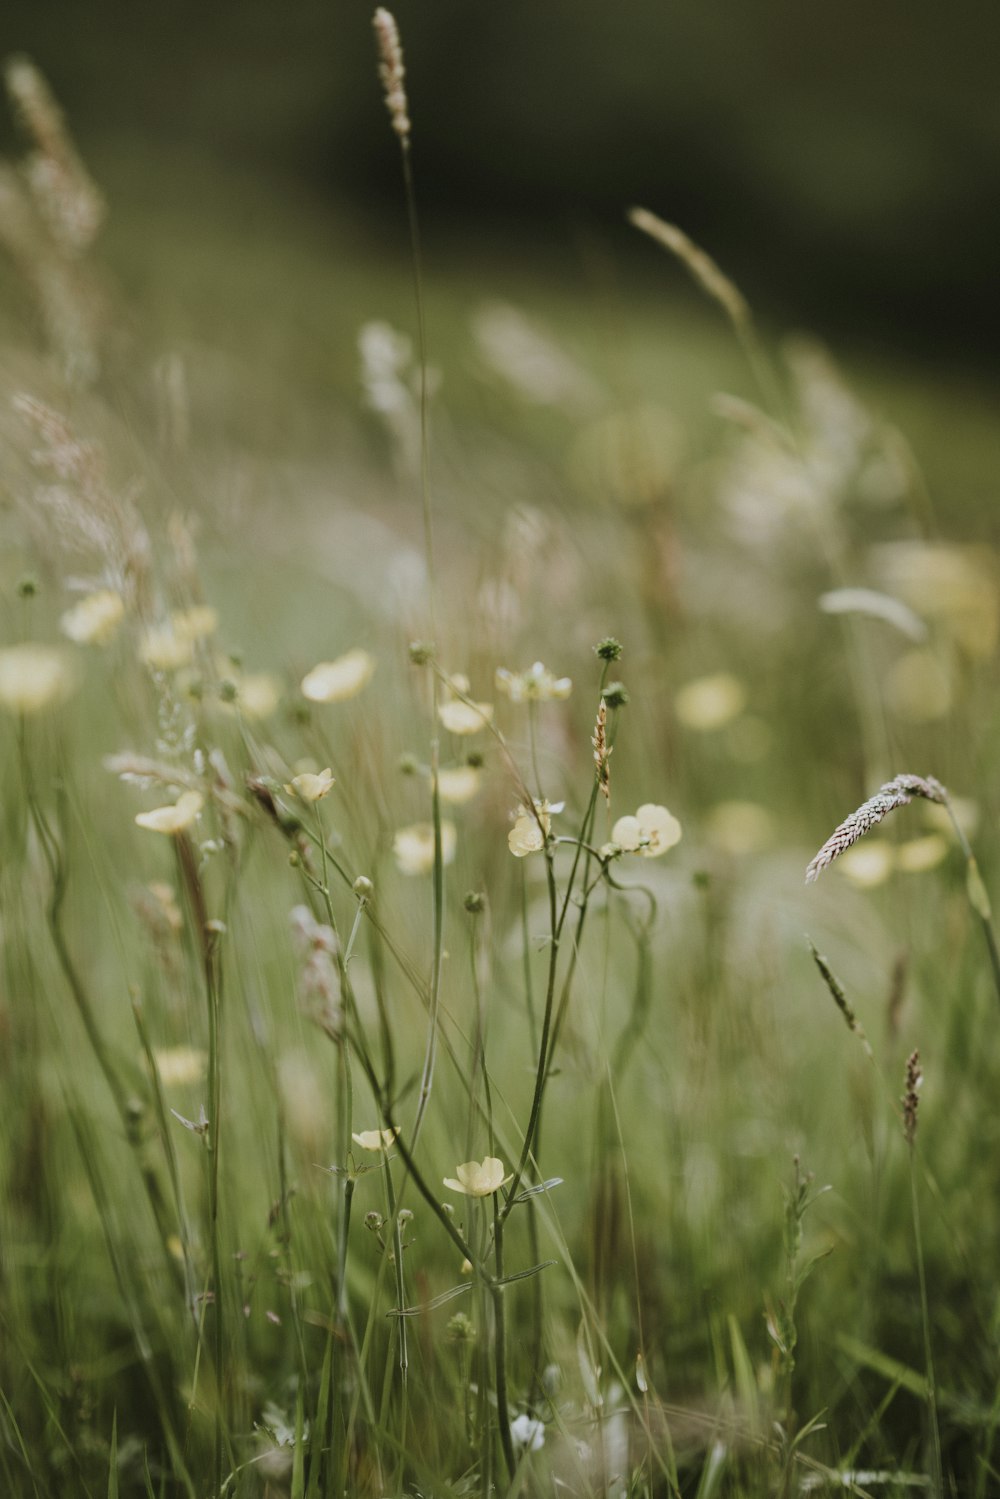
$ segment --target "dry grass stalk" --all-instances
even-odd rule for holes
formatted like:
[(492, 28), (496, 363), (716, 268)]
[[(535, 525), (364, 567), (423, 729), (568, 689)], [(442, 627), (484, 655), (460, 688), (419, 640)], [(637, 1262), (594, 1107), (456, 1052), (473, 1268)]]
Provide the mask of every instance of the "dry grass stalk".
[(947, 794), (943, 786), (932, 777), (921, 777), (905, 773), (898, 775), (881, 787), (877, 793), (854, 811), (836, 829), (810, 863), (806, 872), (806, 884), (815, 881), (822, 870), (880, 822), (890, 811), (907, 804), (915, 797), (921, 797), (939, 804), (947, 804)]
[(904, 1092), (902, 1099), (904, 1135), (909, 1146), (914, 1144), (918, 1118), (919, 1094), (923, 1078), (922, 1071), (919, 1064), (919, 1052), (915, 1049), (908, 1058), (906, 1066)]
[(599, 788), (607, 803), (610, 803), (610, 775), (609, 762), (612, 749), (608, 747), (606, 736), (607, 705), (602, 696), (597, 716), (594, 734), (591, 741), (594, 749), (594, 760)]
[(750, 310), (744, 298), (735, 285), (723, 273), (709, 255), (697, 246), (682, 230), (643, 208), (632, 208), (628, 215), (630, 223), (666, 249), (682, 262), (705, 292), (720, 305), (738, 328), (746, 327), (750, 320)]
[(405, 84), (405, 68), (397, 23), (392, 13), (380, 6), (375, 12), (373, 19), (379, 56), (379, 77), (384, 90), (386, 104), (394, 131), (404, 146), (408, 145), (411, 128)]

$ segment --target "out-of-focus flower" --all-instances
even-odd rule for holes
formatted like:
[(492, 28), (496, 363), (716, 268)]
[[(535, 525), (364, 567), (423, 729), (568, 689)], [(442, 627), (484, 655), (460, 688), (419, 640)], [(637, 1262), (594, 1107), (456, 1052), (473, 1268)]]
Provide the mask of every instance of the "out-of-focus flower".
[(136, 814), (135, 823), (143, 828), (169, 835), (173, 835), (183, 832), (197, 820), (204, 804), (202, 793), (192, 790), (183, 793), (175, 804), (165, 806), (143, 813)]
[(868, 840), (849, 849), (838, 859), (838, 868), (850, 882), (863, 889), (873, 888), (884, 883), (891, 875), (894, 863), (894, 849), (887, 841)]
[[(457, 696), (450, 696), (438, 705), (438, 715), (446, 730), (457, 735), (469, 735), (479, 732), (493, 719), (493, 705), (486, 702), (466, 702)], [(468, 679), (464, 675), (456, 674), (450, 680), (450, 687), (457, 693), (468, 695), (470, 686)]]
[(456, 1178), (445, 1178), (444, 1183), (449, 1189), (466, 1195), (478, 1197), (490, 1196), (499, 1190), (511, 1177), (505, 1175), (505, 1167), (499, 1158), (487, 1157), (482, 1162), (470, 1161), (456, 1166)]
[(121, 596), (116, 590), (106, 589), (89, 594), (62, 615), (59, 625), (63, 633), (71, 640), (79, 644), (104, 645), (112, 639), (124, 617), (125, 605)]
[(682, 836), (682, 830), (679, 821), (663, 806), (656, 804), (642, 804), (634, 816), (626, 816), (617, 820), (612, 829), (612, 840), (627, 852), (635, 852), (647, 858), (662, 855), (679, 842)]
[(333, 661), (320, 663), (309, 672), (301, 682), (302, 694), (311, 701), (319, 703), (331, 703), (347, 700), (359, 694), (369, 682), (375, 670), (377, 662), (367, 651), (359, 648), (350, 651)]
[(482, 773), (480, 767), (466, 764), (462, 766), (443, 769), (438, 772), (438, 788), (441, 801), (457, 805), (465, 803), (474, 797), (479, 790)]
[(154, 1048), (153, 1056), (161, 1084), (165, 1087), (181, 1086), (199, 1082), (204, 1078), (207, 1068), (207, 1053), (201, 1049), (183, 1045), (169, 1048)]
[(678, 718), (685, 727), (698, 731), (708, 732), (723, 728), (739, 716), (747, 703), (747, 693), (743, 684), (732, 674), (722, 672), (690, 681), (676, 693), (675, 706)]
[(522, 805), (518, 809), (516, 820), (508, 835), (508, 843), (511, 853), (520, 858), (543, 849), (551, 830), (551, 816), (563, 810), (564, 803), (551, 804), (545, 799), (534, 802), (534, 812)]
[(874, 549), (875, 570), (888, 591), (899, 596), (923, 617), (938, 620), (968, 655), (975, 659), (988, 659), (995, 651), (1000, 631), (1000, 592), (996, 579), (996, 556), (990, 549), (932, 542), (908, 541), (882, 544)]
[(25, 643), (0, 650), (0, 705), (16, 714), (30, 715), (58, 705), (70, 695), (75, 685), (76, 675), (71, 662), (63, 650), (43, 644)]
[(307, 803), (314, 803), (327, 796), (335, 782), (329, 767), (317, 774), (304, 772), (294, 777), (286, 788)]
[(922, 873), (939, 865), (947, 855), (949, 846), (945, 837), (938, 833), (931, 833), (924, 836), (909, 840), (896, 847), (895, 858), (896, 867), (907, 873)]
[(541, 662), (535, 662), (532, 666), (519, 674), (500, 667), (495, 673), (496, 687), (509, 697), (512, 702), (518, 703), (526, 701), (548, 701), (568, 698), (572, 689), (572, 680), (567, 677), (556, 678)]
[(391, 1129), (378, 1129), (352, 1133), (352, 1139), (360, 1148), (375, 1151), (386, 1151), (392, 1146), (399, 1131), (399, 1126)]
[(210, 637), (218, 629), (218, 613), (213, 607), (206, 605), (194, 605), (187, 609), (173, 612), (171, 616), (171, 624), (174, 635), (181, 639), (193, 642)]
[(281, 699), (281, 685), (274, 675), (265, 672), (239, 676), (235, 681), (236, 690), (235, 703), (246, 718), (257, 721), (269, 717), (276, 711)]
[[(434, 829), (431, 823), (419, 823), (399, 829), (394, 837), (393, 850), (398, 869), (406, 875), (422, 875), (430, 872), (434, 866)], [(453, 861), (456, 847), (456, 832), (454, 824), (449, 821), (441, 821), (441, 847), (442, 861), (446, 866)]]
[(709, 839), (725, 852), (737, 857), (759, 851), (772, 843), (774, 836), (773, 818), (766, 808), (756, 803), (736, 800), (717, 803), (708, 814), (706, 829)]
[(178, 670), (192, 662), (194, 650), (194, 641), (192, 637), (177, 634), (171, 625), (152, 627), (144, 632), (139, 649), (140, 659), (147, 665), (155, 670), (166, 671)]
[(510, 1430), (513, 1443), (516, 1448), (526, 1449), (531, 1452), (539, 1451), (545, 1443), (545, 1428), (542, 1422), (525, 1414), (520, 1414), (511, 1424)]

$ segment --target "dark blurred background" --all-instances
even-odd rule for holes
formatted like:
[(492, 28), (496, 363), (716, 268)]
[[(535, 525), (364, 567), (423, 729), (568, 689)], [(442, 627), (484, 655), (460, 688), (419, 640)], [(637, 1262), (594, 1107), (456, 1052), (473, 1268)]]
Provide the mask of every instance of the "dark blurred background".
[[(767, 318), (810, 325), (819, 333), (993, 370), (998, 366), (995, 205), (1000, 197), (1000, 97), (996, 84), (1000, 7), (901, 0), (841, 0), (833, 7), (806, 0), (502, 0), (398, 0), (413, 112), (420, 199), (435, 235), (480, 238), (501, 252), (508, 242), (565, 249), (606, 228), (642, 275), (653, 251), (623, 229), (623, 208), (638, 201), (677, 222), (713, 253)], [(3, 51), (26, 51), (48, 75), (91, 162), (125, 151), (155, 166), (164, 152), (197, 152), (359, 213), (371, 223), (399, 214), (399, 163), (376, 83), (369, 0), (172, 0), (159, 6), (126, 0), (5, 0), (0, 26)], [(10, 122), (4, 119), (0, 148), (13, 149)]]

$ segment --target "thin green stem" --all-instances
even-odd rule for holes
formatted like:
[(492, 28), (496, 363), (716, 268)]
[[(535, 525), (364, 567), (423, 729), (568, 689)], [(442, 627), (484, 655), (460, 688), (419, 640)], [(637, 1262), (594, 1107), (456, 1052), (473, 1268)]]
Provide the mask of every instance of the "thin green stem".
[(931, 1343), (929, 1309), (920, 1219), (919, 1199), (914, 1150), (912, 1143), (908, 1147), (910, 1173), (912, 1213), (918, 1274), (927, 1387), (927, 1400), (932, 1448), (932, 1486), (936, 1499), (943, 1499), (943, 1470), (935, 1378)]

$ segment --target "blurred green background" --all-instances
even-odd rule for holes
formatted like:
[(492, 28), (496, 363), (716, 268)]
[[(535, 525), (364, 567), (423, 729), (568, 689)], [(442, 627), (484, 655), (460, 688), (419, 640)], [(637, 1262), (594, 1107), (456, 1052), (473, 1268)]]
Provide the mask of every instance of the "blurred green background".
[[(576, 0), (509, 0), (501, 6), (466, 0), (401, 1), (397, 8), (408, 64), (421, 199), (436, 233), (499, 252), (515, 240), (579, 253), (580, 237), (606, 229), (642, 267), (648, 262), (621, 226), (623, 208), (637, 199), (681, 224), (734, 274), (759, 310), (780, 322), (805, 323), (823, 336), (907, 348), (926, 358), (996, 368), (995, 236), (991, 211), (1000, 194), (1000, 106), (994, 77), (1000, 15), (995, 7), (849, 0), (825, 7), (794, 0), (580, 2)], [(113, 162), (147, 168), (170, 152), (196, 154), (264, 179), (274, 178), (338, 209), (399, 218), (398, 163), (375, 80), (369, 0), (225, 0), (152, 6), (100, 0), (8, 0), (0, 27), (4, 51), (24, 50), (46, 71), (86, 153), (107, 181)]]

